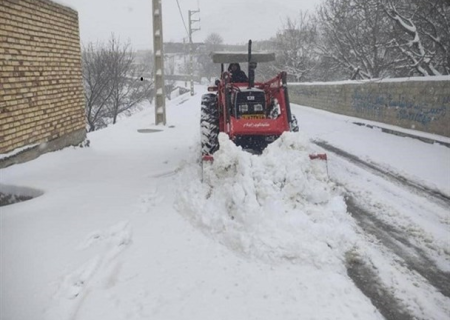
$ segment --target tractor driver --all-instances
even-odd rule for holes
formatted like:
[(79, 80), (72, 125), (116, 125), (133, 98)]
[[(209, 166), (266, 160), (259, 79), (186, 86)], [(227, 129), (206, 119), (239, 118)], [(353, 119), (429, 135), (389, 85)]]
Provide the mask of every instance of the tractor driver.
[(245, 72), (241, 70), (239, 63), (231, 63), (228, 68), (228, 72), (232, 73), (231, 74), (231, 82), (235, 82), (239, 83), (244, 82), (248, 82), (248, 78), (245, 73)]

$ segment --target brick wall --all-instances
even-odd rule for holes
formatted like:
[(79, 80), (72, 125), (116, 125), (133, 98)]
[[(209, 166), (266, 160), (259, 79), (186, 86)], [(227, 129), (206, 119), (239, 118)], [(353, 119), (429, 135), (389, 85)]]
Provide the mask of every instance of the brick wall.
[(289, 85), (290, 99), (292, 103), (308, 106), (341, 114), (385, 123), (409, 129), (413, 129), (450, 137), (450, 77), (441, 77), (440, 80), (430, 81), (424, 81), (419, 78), (409, 79), (397, 79), (391, 82), (381, 81), (329, 84), (325, 83), (307, 84), (295, 84)]
[(47, 0), (0, 0), (0, 154), (6, 154), (18, 148), (36, 144), (46, 145), (47, 142), (64, 141), (62, 146), (79, 143), (86, 137), (85, 126), (84, 99), (82, 82), (81, 55), (77, 12), (71, 9)]

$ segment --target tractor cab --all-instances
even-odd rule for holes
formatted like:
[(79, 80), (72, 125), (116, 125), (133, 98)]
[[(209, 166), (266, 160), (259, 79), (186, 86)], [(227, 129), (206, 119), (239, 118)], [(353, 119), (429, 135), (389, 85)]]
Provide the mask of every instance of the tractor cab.
[[(273, 78), (265, 82), (255, 82), (255, 72), (258, 63), (270, 62), (275, 60), (275, 53), (253, 53), (251, 49), (252, 43), (250, 39), (247, 53), (237, 52), (216, 52), (211, 54), (213, 62), (221, 65), (220, 79), (216, 80), (215, 85), (208, 88), (209, 93), (202, 96), (201, 126), (202, 130), (202, 155), (210, 157), (219, 147), (218, 142), (218, 132), (225, 132), (235, 144), (240, 146), (244, 149), (260, 153), (267, 145), (275, 140), (285, 131), (298, 131), (296, 119), (291, 113), (285, 72), (281, 72)], [(231, 73), (225, 69), (225, 64), (240, 63), (248, 63), (248, 82), (233, 82)]]
[(249, 81), (246, 84), (248, 88), (254, 87), (255, 73), (256, 68), (258, 63), (261, 63), (275, 61), (275, 53), (251, 53), (251, 41), (249, 41), (249, 49), (248, 53), (238, 52), (215, 52), (211, 54), (213, 62), (221, 64), (221, 80), (227, 79), (229, 82), (231, 79), (229, 72), (225, 71), (224, 64), (241, 63), (248, 63), (248, 73), (247, 73)]

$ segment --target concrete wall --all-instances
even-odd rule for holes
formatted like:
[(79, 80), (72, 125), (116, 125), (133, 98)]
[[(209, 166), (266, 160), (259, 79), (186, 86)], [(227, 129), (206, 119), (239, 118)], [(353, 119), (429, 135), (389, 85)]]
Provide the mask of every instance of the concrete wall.
[(292, 103), (308, 106), (341, 114), (385, 123), (409, 129), (413, 129), (450, 137), (450, 77), (441, 77), (434, 81), (423, 81), (423, 78), (405, 79), (396, 79), (390, 82), (384, 81), (347, 82), (332, 84), (323, 83), (309, 84), (295, 84), (289, 85), (290, 99)]
[(0, 156), (30, 145), (41, 144), (45, 147), (38, 149), (44, 152), (48, 141), (62, 147), (79, 143), (86, 137), (85, 126), (84, 97), (82, 81), (81, 54), (77, 12), (71, 9), (47, 0), (0, 0)]

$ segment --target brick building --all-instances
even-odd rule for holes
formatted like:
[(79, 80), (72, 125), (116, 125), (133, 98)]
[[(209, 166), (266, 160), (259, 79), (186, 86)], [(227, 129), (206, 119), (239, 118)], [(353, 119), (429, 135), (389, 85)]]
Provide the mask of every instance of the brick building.
[(42, 153), (78, 144), (86, 138), (85, 122), (84, 97), (82, 78), (81, 53), (78, 20), (78, 14), (74, 10), (48, 0), (0, 0), (0, 167), (32, 159)]

